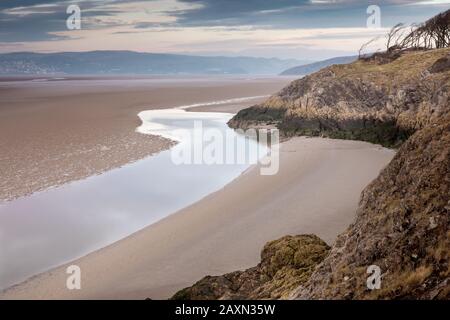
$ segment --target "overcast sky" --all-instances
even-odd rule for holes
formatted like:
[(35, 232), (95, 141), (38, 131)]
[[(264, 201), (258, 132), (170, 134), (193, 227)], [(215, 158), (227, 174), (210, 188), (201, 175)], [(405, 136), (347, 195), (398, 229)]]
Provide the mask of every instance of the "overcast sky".
[[(450, 8), (450, 0), (376, 0), (370, 1), (350, 0), (144, 0), (62, 0), (58, 1), (38, 0), (0, 0), (0, 52), (25, 51), (54, 52), (59, 51), (116, 50), (132, 50), (144, 52), (161, 52), (209, 55), (243, 55), (317, 60), (339, 55), (355, 54), (362, 43), (385, 32), (390, 27), (399, 22), (408, 23), (421, 22), (440, 12)], [(66, 26), (67, 15), (66, 10), (70, 4), (77, 4), (81, 10), (81, 30), (68, 30)], [(369, 5), (378, 5), (381, 10), (381, 28), (367, 28), (367, 9)]]

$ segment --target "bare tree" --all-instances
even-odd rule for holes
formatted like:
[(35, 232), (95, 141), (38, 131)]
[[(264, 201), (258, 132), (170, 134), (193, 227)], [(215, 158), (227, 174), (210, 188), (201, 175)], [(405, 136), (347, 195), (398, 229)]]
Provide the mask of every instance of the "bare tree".
[[(382, 61), (386, 61), (394, 59), (400, 55), (402, 50), (415, 49), (429, 49), (450, 47), (450, 10), (447, 10), (420, 24), (412, 24), (407, 32), (405, 26), (401, 22), (392, 27), (386, 36), (386, 51), (381, 53), (376, 53), (371, 56), (371, 58), (376, 58)], [(363, 57), (363, 52), (370, 44), (379, 39), (379, 37), (376, 37), (363, 44), (358, 51), (358, 55), (361, 60)]]
[(390, 29), (390, 30), (386, 36), (387, 38), (386, 47), (386, 51), (389, 52), (393, 50), (394, 48), (398, 48), (399, 47), (401, 42), (400, 40), (403, 34), (402, 31), (404, 28), (404, 24), (402, 23), (398, 23)]
[(419, 25), (413, 25), (410, 32), (401, 42), (402, 47), (407, 48), (421, 48), (428, 49), (450, 47), (450, 10), (448, 10), (439, 14), (425, 22)]
[(362, 52), (371, 44), (376, 41), (381, 37), (378, 36), (374, 38), (373, 38), (365, 43), (361, 46), (358, 52), (358, 58), (361, 59), (363, 55)]

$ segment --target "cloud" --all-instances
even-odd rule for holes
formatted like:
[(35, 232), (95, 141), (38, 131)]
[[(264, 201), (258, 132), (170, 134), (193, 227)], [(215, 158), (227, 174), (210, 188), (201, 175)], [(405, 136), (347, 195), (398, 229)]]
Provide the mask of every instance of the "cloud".
[[(0, 0), (0, 52), (13, 49), (24, 50), (54, 51), (107, 49), (112, 50), (128, 49), (141, 51), (170, 52), (260, 52), (264, 57), (272, 53), (282, 57), (284, 52), (291, 56), (309, 47), (319, 53), (322, 48), (330, 52), (353, 51), (360, 42), (372, 36), (366, 25), (367, 16), (366, 7), (375, 1), (347, 0), (146, 0), (59, 0), (55, 1), (43, 0)], [(449, 0), (378, 0), (376, 2), (381, 8), (382, 27), (387, 28), (399, 22), (409, 23), (420, 22), (449, 7)], [(66, 29), (66, 7), (74, 2), (82, 8), (82, 31), (70, 31)]]
[(0, 13), (0, 29), (2, 32), (0, 35), (0, 41), (6, 42), (29, 41), (34, 41), (55, 39), (59, 37), (51, 36), (50, 32), (61, 29), (61, 24), (65, 24), (65, 20), (67, 17), (64, 10), (58, 5), (53, 5), (49, 6), (41, 4), (35, 4), (39, 7), (12, 7), (4, 8)]
[(66, 30), (66, 20), (68, 17), (66, 10), (69, 5), (74, 3), (78, 5), (82, 8), (84, 28), (100, 28), (106, 25), (111, 26), (111, 23), (105, 23), (104, 19), (100, 19), (97, 17), (111, 17), (120, 13), (121, 11), (120, 7), (113, 7), (113, 5), (125, 4), (132, 1), (128, 0), (83, 0), (74, 2), (73, 0), (50, 1), (46, 0), (24, 0), (6, 1), (2, 0), (0, 3), (0, 36), (0, 42), (40, 41), (47, 40), (58, 40), (67, 39), (67, 37), (59, 36), (55, 35), (55, 33)]
[(41, 5), (46, 5), (51, 4), (51, 2), (47, 0), (17, 0), (13, 1), (9, 0), (5, 0), (1, 2), (0, 3), (0, 10), (16, 8), (25, 7), (31, 7)]
[[(238, 25), (269, 26), (273, 28), (286, 28), (349, 27), (363, 27), (366, 23), (366, 8), (374, 1), (348, 0), (246, 0), (179, 0), (182, 2), (201, 5), (198, 9), (172, 13), (178, 18), (177, 23), (184, 26), (229, 26)], [(392, 23), (391, 13), (394, 7), (402, 7), (416, 4), (419, 0), (380, 0), (375, 3), (380, 6), (387, 19), (386, 23)], [(437, 4), (444, 0), (433, 0)], [(419, 9), (423, 12), (423, 7)]]

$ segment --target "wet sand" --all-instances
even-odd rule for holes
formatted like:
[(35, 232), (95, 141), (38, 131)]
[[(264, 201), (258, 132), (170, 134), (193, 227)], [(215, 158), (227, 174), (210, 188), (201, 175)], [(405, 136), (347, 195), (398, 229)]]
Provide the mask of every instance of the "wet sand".
[[(167, 148), (171, 145), (170, 141), (159, 137), (142, 135), (134, 131), (141, 124), (137, 115), (140, 111), (157, 108), (165, 108), (224, 99), (272, 94), (289, 82), (290, 78), (257, 78), (249, 79), (232, 77), (216, 78), (206, 78), (198, 77), (183, 79), (170, 77), (164, 78), (155, 77), (151, 78), (71, 77), (64, 80), (21, 77), (0, 79), (0, 177), (0, 201), (9, 200), (106, 171), (143, 158)], [(237, 109), (259, 101), (255, 100), (240, 104), (232, 104), (227, 107)]]
[[(167, 298), (180, 289), (192, 284), (206, 275), (216, 275), (253, 266), (259, 262), (260, 250), (266, 242), (288, 234), (314, 233), (330, 243), (350, 224), (354, 217), (360, 193), (363, 189), (393, 157), (394, 152), (368, 143), (314, 138), (294, 138), (282, 144), (280, 156), (280, 172), (273, 176), (261, 176), (258, 167), (254, 167), (219, 191), (211, 194), (202, 200), (122, 240), (73, 262), (37, 276), (0, 294), (0, 299), (83, 299), (102, 298), (143, 299), (149, 297), (153, 299)], [(66, 290), (66, 267), (71, 264), (77, 264), (82, 270), (82, 290)]]

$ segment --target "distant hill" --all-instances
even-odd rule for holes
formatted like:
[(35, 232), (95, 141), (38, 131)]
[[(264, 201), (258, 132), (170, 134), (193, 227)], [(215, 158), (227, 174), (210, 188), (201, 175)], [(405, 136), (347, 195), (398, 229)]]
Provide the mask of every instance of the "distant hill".
[(0, 74), (7, 75), (48, 74), (70, 74), (75, 75), (92, 74), (96, 75), (113, 74), (278, 74), (285, 69), (297, 65), (302, 62), (294, 59), (284, 60), (272, 58), (236, 57), (214, 57), (168, 54), (141, 53), (129, 51), (94, 51), (90, 52), (35, 53), (23, 52), (0, 54)]
[(312, 73), (316, 72), (323, 68), (336, 64), (345, 64), (350, 63), (354, 61), (359, 57), (356, 56), (346, 56), (342, 57), (338, 57), (325, 60), (309, 64), (297, 66), (286, 70), (281, 73), (281, 75), (308, 75)]

